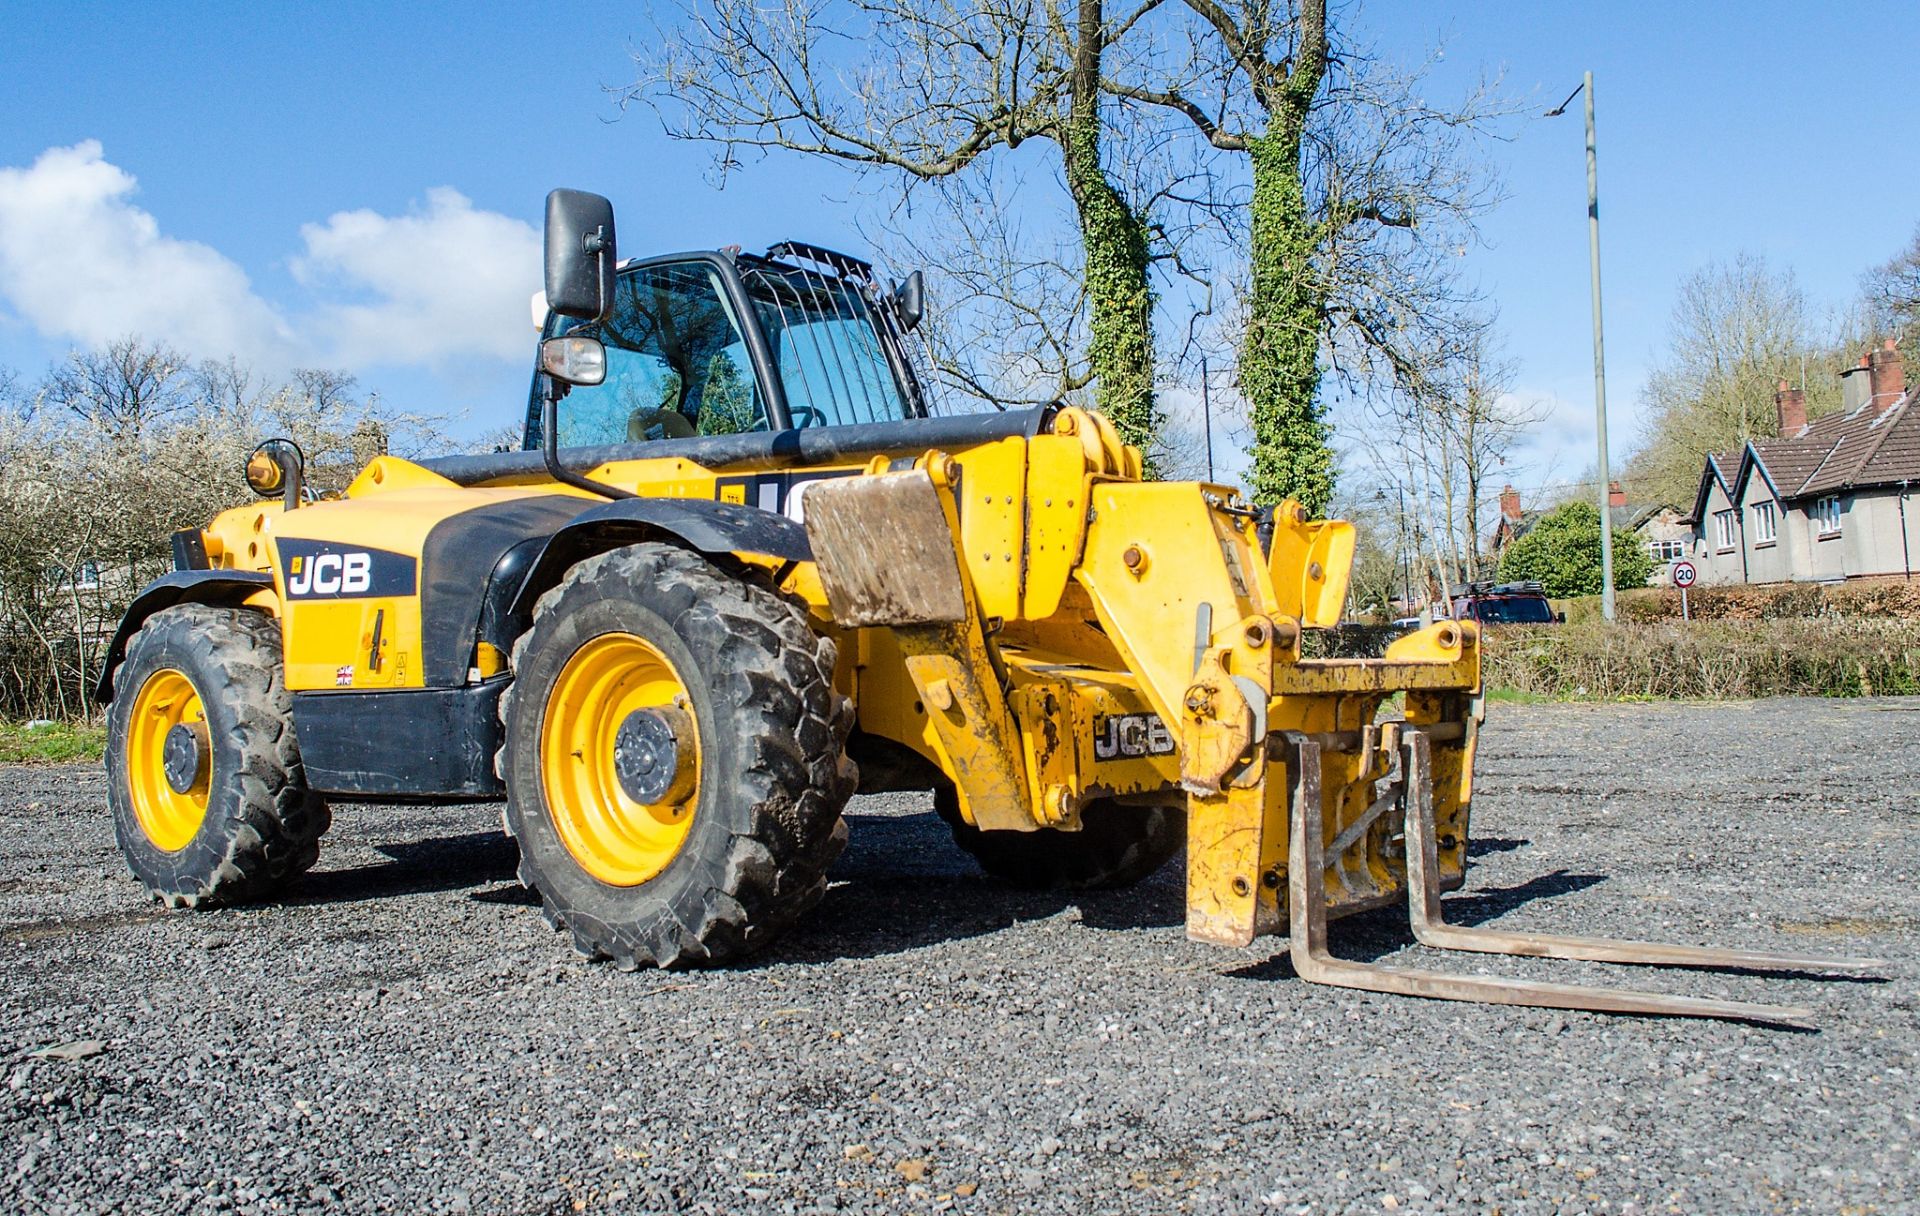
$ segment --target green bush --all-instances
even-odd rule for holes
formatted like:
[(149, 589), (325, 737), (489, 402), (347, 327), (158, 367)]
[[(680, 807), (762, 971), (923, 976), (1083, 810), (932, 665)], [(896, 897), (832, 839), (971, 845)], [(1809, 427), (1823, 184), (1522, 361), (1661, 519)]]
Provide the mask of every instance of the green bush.
[(1895, 619), (1781, 619), (1762, 628), (1737, 620), (1622, 622), (1610, 626), (1598, 620), (1564, 626), (1512, 627), (1486, 631), (1483, 654), (1485, 686), (1512, 694), (1569, 699), (1740, 699), (1787, 695), (1830, 696), (1920, 694), (1920, 621)]
[[(1548, 597), (1559, 598), (1598, 594), (1602, 589), (1602, 559), (1599, 509), (1592, 503), (1570, 501), (1544, 516), (1533, 527), (1507, 547), (1498, 566), (1502, 580), (1533, 580), (1541, 583)], [(1652, 572), (1652, 559), (1645, 546), (1635, 535), (1615, 528), (1613, 535), (1614, 586), (1616, 590), (1644, 587)]]

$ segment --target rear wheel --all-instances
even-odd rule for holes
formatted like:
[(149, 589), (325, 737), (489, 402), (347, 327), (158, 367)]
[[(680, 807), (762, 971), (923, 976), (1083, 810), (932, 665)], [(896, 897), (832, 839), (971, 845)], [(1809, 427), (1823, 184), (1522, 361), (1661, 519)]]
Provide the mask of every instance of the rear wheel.
[(833, 646), (810, 630), (805, 613), (765, 587), (673, 547), (644, 543), (582, 561), (536, 607), (532, 626), (514, 647), (515, 680), (502, 703), (505, 739), (500, 768), (508, 789), (507, 826), (521, 844), (521, 880), (541, 894), (549, 920), (568, 929), (581, 952), (627, 967), (725, 961), (763, 946), (820, 899), (826, 870), (845, 844), (840, 812), (853, 789), (854, 770), (843, 754), (851, 707), (832, 689)]
[(313, 864), (331, 815), (324, 800), (306, 788), (291, 719), (291, 698), (282, 681), (279, 629), (272, 619), (256, 611), (189, 604), (158, 611), (136, 632), (114, 677), (116, 695), (109, 712), (106, 760), (117, 839), (131, 869), (156, 897), (173, 906), (244, 902), (269, 896)]
[(1014, 886), (1031, 889), (1104, 889), (1130, 886), (1152, 875), (1178, 851), (1184, 839), (1185, 809), (1177, 803), (1142, 806), (1107, 800), (1092, 801), (1081, 811), (1081, 830), (983, 831), (962, 820), (953, 786), (944, 782), (935, 789), (935, 809), (952, 830), (955, 842), (990, 876)]

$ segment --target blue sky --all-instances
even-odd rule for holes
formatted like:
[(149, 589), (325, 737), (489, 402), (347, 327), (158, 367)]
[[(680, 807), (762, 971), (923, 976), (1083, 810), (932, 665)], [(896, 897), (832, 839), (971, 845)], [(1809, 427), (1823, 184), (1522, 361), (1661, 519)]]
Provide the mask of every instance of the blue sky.
[[(137, 327), (189, 347), (231, 345), (260, 365), (343, 364), (393, 403), (460, 417), (468, 434), (518, 421), (525, 395), (541, 198), (553, 184), (600, 190), (616, 199), (627, 252), (798, 239), (854, 247), (861, 192), (835, 169), (788, 156), (751, 164), (719, 192), (705, 181), (706, 150), (668, 142), (646, 112), (621, 113), (605, 89), (631, 79), (629, 48), (651, 34), (649, 6), (582, 1), (561, 6), (334, 4), (74, 4), (8, 7), (0, 47), (0, 363), (32, 376), (67, 348)], [(1845, 305), (1860, 272), (1903, 246), (1920, 218), (1920, 158), (1909, 153), (1915, 24), (1887, 4), (1411, 4), (1374, 3), (1347, 13), (1390, 55), (1416, 55), (1445, 40), (1433, 97), (1483, 73), (1503, 73), (1507, 92), (1551, 107), (1591, 68), (1598, 82), (1610, 390), (1617, 458), (1633, 442), (1640, 385), (1660, 345), (1677, 282), (1708, 261), (1752, 250), (1796, 271), (1818, 307)], [(1553, 404), (1514, 478), (1524, 484), (1575, 477), (1591, 462), (1591, 386), (1582, 139), (1577, 107), (1562, 119), (1524, 123), (1491, 151), (1510, 197), (1485, 223), (1486, 246), (1468, 254), (1468, 271), (1500, 306), (1521, 394)]]

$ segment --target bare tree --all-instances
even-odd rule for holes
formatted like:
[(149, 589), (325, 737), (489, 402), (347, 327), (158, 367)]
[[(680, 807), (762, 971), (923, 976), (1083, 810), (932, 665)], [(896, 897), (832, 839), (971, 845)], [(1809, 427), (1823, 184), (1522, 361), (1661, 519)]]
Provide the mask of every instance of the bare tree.
[(119, 435), (136, 437), (150, 426), (186, 409), (192, 397), (192, 371), (183, 356), (163, 345), (150, 345), (126, 336), (97, 351), (74, 351), (48, 375), (37, 395), (40, 401), (86, 420)]
[(1876, 336), (1892, 336), (1909, 355), (1920, 347), (1920, 229), (1899, 254), (1863, 275), (1861, 285), (1867, 323)]
[(1093, 378), (1086, 352), (1086, 290), (1074, 241), (1061, 235), (1047, 210), (1031, 203), (1036, 195), (1015, 165), (983, 165), (970, 174), (919, 191), (911, 206), (892, 209), (866, 235), (888, 263), (924, 267), (935, 306), (921, 328), (926, 366), (936, 383), (955, 393), (1003, 408), (1088, 399)]
[(1512, 395), (1513, 363), (1500, 354), (1492, 317), (1462, 318), (1462, 327), (1446, 345), (1410, 353), (1411, 370), (1395, 392), (1372, 401), (1365, 424), (1352, 428), (1352, 442), (1381, 483), (1391, 488), (1411, 564), (1424, 570), (1419, 582), (1441, 594), (1454, 583), (1483, 577), (1482, 544), (1487, 482), (1508, 460), (1531, 426), (1544, 415), (1542, 404)]
[(1544, 407), (1537, 401), (1523, 401), (1511, 395), (1516, 365), (1497, 351), (1490, 329), (1478, 331), (1460, 362), (1450, 391), (1439, 395), (1436, 405), (1450, 463), (1457, 467), (1461, 502), (1458, 513), (1448, 512), (1457, 521), (1455, 550), (1470, 579), (1482, 577), (1482, 541), (1487, 479), (1504, 466), (1522, 437), (1545, 416)]
[(1712, 262), (1683, 281), (1671, 320), (1666, 354), (1650, 374), (1642, 396), (1647, 409), (1636, 452), (1629, 458), (1626, 472), (1647, 495), (1684, 505), (1691, 503), (1706, 454), (1737, 449), (1749, 439), (1775, 435), (1778, 427), (1773, 395), (1780, 379), (1805, 386), (1808, 414), (1815, 417), (1839, 406), (1839, 386), (1829, 374), (1830, 345), (1817, 337), (1805, 297), (1791, 270), (1775, 270), (1758, 255), (1741, 254), (1729, 262)]
[(735, 168), (740, 150), (788, 149), (902, 177), (905, 187), (957, 177), (996, 152), (1010, 153), (1031, 139), (1053, 146), (1074, 212), (1087, 305), (1086, 357), (1098, 404), (1130, 440), (1150, 448), (1156, 428), (1149, 228), (1141, 210), (1116, 186), (1104, 160), (1106, 131), (1099, 85), (1109, 51), (1158, 0), (1147, 0), (1111, 19), (1099, 0), (1003, 0), (979, 5), (950, 0), (855, 0), (817, 5), (799, 0), (764, 7), (751, 0), (713, 0), (689, 9), (640, 59), (641, 77), (625, 96), (653, 107), (671, 136), (715, 142), (720, 172)]
[(1421, 353), (1473, 300), (1452, 268), (1478, 217), (1497, 197), (1489, 171), (1470, 157), (1471, 145), (1502, 111), (1485, 86), (1444, 109), (1426, 102), (1425, 65), (1403, 73), (1336, 37), (1325, 0), (1185, 0), (1172, 40), (1187, 39), (1186, 56), (1135, 56), (1133, 75), (1115, 73), (1105, 83), (1109, 91), (1140, 105), (1159, 107), (1193, 126), (1214, 149), (1245, 156), (1252, 179), (1246, 210), (1249, 309), (1239, 355), (1239, 377), (1253, 429), (1253, 490), (1261, 502), (1295, 497), (1315, 513), (1324, 509), (1335, 482), (1331, 435), (1320, 393), (1323, 361), (1351, 374), (1381, 371), (1403, 383), (1421, 372)]
[(434, 445), (439, 421), (390, 411), (338, 373), (300, 373), (291, 383), (264, 383), (233, 361), (180, 369), (164, 349), (129, 340), (97, 355), (71, 356), (50, 372), (38, 395), (62, 408), (0, 411), (0, 708), (36, 716), (85, 715), (92, 711), (91, 686), (102, 648), (134, 590), (170, 567), (170, 533), (204, 525), (216, 512), (251, 499), (241, 474), (248, 449), (273, 434), (293, 437), (307, 453), (311, 486), (318, 492), (339, 491), (368, 459), (391, 446), (410, 451)]

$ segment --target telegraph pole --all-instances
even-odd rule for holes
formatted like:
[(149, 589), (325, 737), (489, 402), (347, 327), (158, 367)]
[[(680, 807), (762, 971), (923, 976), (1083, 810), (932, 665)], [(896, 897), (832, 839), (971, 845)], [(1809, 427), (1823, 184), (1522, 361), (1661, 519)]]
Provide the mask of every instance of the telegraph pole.
[(1206, 356), (1202, 355), (1201, 360), (1203, 406), (1203, 426), (1206, 449), (1207, 480), (1211, 483), (1215, 478), (1213, 445), (1211, 429), (1210, 381)]
[(1615, 620), (1615, 598), (1610, 510), (1610, 470), (1606, 407), (1599, 219), (1597, 196), (1597, 163), (1593, 75), (1589, 70), (1584, 76), (1589, 231), (1596, 418), (1602, 570), (1602, 608), (1604, 620)]
[(1603, 586), (1602, 591), (1603, 618), (1610, 622), (1615, 619), (1615, 601), (1611, 526), (1609, 502), (1611, 482), (1606, 410), (1599, 225), (1597, 193), (1597, 164), (1593, 74), (1588, 70), (1583, 76), (1583, 85), (1558, 106), (1546, 112), (1545, 117), (1557, 117), (1563, 113), (1575, 94), (1584, 93), (1590, 260), (1590, 279), (1593, 335), (1597, 456)]

